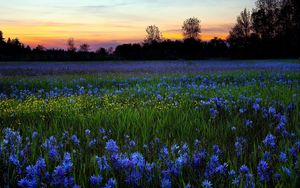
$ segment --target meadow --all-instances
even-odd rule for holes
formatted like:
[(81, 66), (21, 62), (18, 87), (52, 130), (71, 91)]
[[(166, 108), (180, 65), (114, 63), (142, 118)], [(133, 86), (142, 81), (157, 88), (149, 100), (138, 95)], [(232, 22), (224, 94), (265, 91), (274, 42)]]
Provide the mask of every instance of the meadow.
[[(59, 69), (56, 64), (44, 69), (38, 63), (26, 66), (17, 63), (11, 66), (6, 63), (1, 65), (0, 92), (0, 187), (167, 187), (300, 187), (300, 165), (299, 161), (300, 139), (300, 83), (299, 64), (294, 62), (262, 62), (254, 64), (242, 62), (237, 66), (229, 62), (212, 65), (188, 62), (183, 66), (173, 66), (164, 65), (159, 68), (150, 64), (134, 69), (128, 64), (122, 69), (106, 68), (87, 68), (82, 72), (77, 72), (77, 64), (68, 69)], [(25, 73), (30, 69), (30, 77)], [(42, 76), (39, 71), (48, 75)]]

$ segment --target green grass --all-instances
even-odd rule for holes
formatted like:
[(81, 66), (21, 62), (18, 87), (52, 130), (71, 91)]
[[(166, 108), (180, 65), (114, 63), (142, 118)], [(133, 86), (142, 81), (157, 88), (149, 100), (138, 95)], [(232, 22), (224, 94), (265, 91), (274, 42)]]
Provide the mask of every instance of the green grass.
[[(7, 126), (19, 131), (22, 135), (30, 137), (33, 131), (39, 131), (39, 138), (34, 140), (30, 149), (32, 153), (29, 160), (32, 164), (41, 156), (46, 156), (45, 151), (40, 147), (43, 141), (52, 135), (60, 137), (63, 131), (68, 131), (70, 135), (75, 134), (79, 137), (81, 143), (86, 143), (89, 139), (84, 133), (84, 129), (90, 129), (93, 137), (99, 138), (103, 137), (99, 132), (100, 127), (111, 131), (109, 137), (117, 141), (123, 152), (128, 144), (125, 138), (126, 134), (137, 143), (136, 151), (140, 151), (148, 161), (158, 161), (158, 151), (155, 147), (150, 150), (145, 150), (142, 145), (151, 143), (156, 137), (161, 139), (161, 142), (170, 147), (174, 144), (188, 143), (192, 151), (194, 141), (199, 138), (202, 147), (212, 151), (211, 145), (218, 144), (223, 153), (222, 161), (230, 161), (229, 165), (230, 169), (238, 170), (241, 164), (247, 164), (254, 172), (262, 151), (258, 148), (267, 134), (274, 133), (274, 127), (277, 122), (272, 119), (264, 119), (262, 111), (255, 112), (249, 104), (239, 100), (240, 96), (251, 97), (254, 101), (257, 97), (262, 99), (261, 106), (266, 108), (273, 106), (282, 113), (286, 113), (286, 107), (291, 103), (295, 103), (295, 110), (288, 117), (287, 130), (296, 134), (296, 138), (299, 139), (300, 106), (299, 91), (299, 74), (290, 72), (282, 74), (284, 78), (294, 80), (293, 84), (287, 85), (275, 82), (274, 73), (262, 72), (250, 72), (246, 73), (234, 72), (227, 72), (220, 75), (210, 74), (202, 75), (221, 85), (217, 88), (212, 88), (197, 90), (185, 87), (184, 82), (174, 98), (179, 104), (166, 100), (167, 95), (174, 90), (166, 87), (159, 88), (161, 94), (165, 100), (157, 101), (155, 95), (142, 94), (131, 97), (131, 93), (136, 93), (135, 88), (139, 87), (154, 93), (162, 76), (155, 75), (144, 81), (127, 80), (127, 76), (120, 76), (116, 78), (115, 75), (102, 76), (88, 75), (81, 75), (85, 80), (83, 84), (91, 84), (107, 90), (109, 94), (105, 94), (98, 96), (90, 96), (86, 95), (67, 97), (55, 97), (47, 101), (34, 97), (30, 97), (22, 101), (15, 99), (8, 99), (0, 100), (0, 127), (1, 133)], [(76, 183), (83, 185), (88, 185), (89, 177), (97, 171), (95, 163), (91, 158), (104, 152), (104, 146), (102, 142), (101, 147), (90, 149), (86, 147), (78, 148), (72, 144), (66, 145), (65, 151), (77, 151), (72, 154), (74, 161), (74, 175)], [(75, 89), (75, 84), (68, 81), (79, 78), (75, 75), (53, 77), (54, 82), (50, 82), (48, 77), (14, 78), (5, 78), (1, 80), (2, 90), (10, 91), (9, 86), (14, 82), (20, 88), (43, 88), (48, 89), (65, 85)], [(213, 97), (221, 97), (225, 100), (231, 100), (237, 103), (228, 103), (228, 112), (221, 108), (218, 115), (214, 120), (209, 113), (209, 106), (203, 106), (198, 110), (194, 110), (203, 100)], [(247, 139), (248, 143), (244, 154), (239, 158), (235, 157), (234, 145), (236, 138), (241, 136)], [(202, 183), (197, 181), (198, 177), (189, 171), (176, 184), (181, 187), (180, 181), (188, 182), (198, 186)], [(113, 87), (113, 79), (118, 83), (129, 82), (128, 90), (119, 95), (110, 94), (117, 89)], [(292, 177), (275, 185), (279, 187), (285, 185), (294, 186), (300, 177), (293, 173)], [(281, 149), (286, 151), (292, 146), (293, 141), (282, 138), (278, 144)], [(167, 75), (165, 82), (171, 84), (178, 84), (178, 75)], [(246, 85), (247, 81), (264, 77), (263, 86), (258, 81), (256, 85)], [(253, 128), (246, 128), (244, 122), (247, 118), (253, 121)], [(240, 114), (239, 109), (243, 107), (249, 109), (246, 113)], [(191, 98), (190, 93), (203, 97), (205, 99)], [(160, 184), (158, 176), (154, 183), (151, 187), (155, 187)], [(50, 169), (54, 169), (55, 165), (47, 160), (47, 164), (51, 164)], [(290, 158), (289, 168), (294, 169)], [(232, 127), (236, 127), (237, 131), (232, 131)], [(187, 75), (188, 78), (194, 75)], [(215, 182), (222, 182), (220, 179)]]

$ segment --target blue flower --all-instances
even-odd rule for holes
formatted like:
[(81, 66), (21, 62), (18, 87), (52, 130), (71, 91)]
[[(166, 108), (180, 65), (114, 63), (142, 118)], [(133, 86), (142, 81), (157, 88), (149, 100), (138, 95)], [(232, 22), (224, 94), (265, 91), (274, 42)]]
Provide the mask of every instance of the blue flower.
[(37, 137), (38, 136), (38, 132), (36, 131), (35, 130), (32, 134), (32, 137), (33, 139)]
[(246, 165), (242, 165), (240, 168), (240, 172), (243, 174), (249, 173), (249, 169)]
[(272, 135), (272, 134), (268, 134), (270, 135), (267, 135), (263, 141), (264, 144), (269, 147), (274, 148), (276, 146), (275, 139), (276, 139), (275, 136)]
[(218, 145), (213, 145), (213, 150), (215, 155), (219, 155), (221, 152), (221, 150), (220, 150)]
[(163, 99), (163, 98), (159, 93), (156, 97), (158, 101), (162, 101)]
[(210, 178), (212, 176), (216, 173), (216, 169), (220, 164), (219, 165), (219, 160), (217, 155), (212, 155), (210, 159), (207, 164), (205, 171), (205, 174), (204, 174), (206, 178)]
[(101, 184), (102, 180), (103, 179), (101, 175), (97, 175), (97, 176), (94, 175), (90, 177), (90, 181), (93, 187), (94, 186), (99, 186)]
[(233, 170), (230, 170), (228, 173), (229, 176), (235, 176), (236, 174), (237, 173)]
[(105, 147), (106, 151), (114, 153), (118, 152), (118, 147), (115, 141), (111, 139), (110, 140), (106, 142), (106, 146)]
[(136, 146), (136, 144), (132, 139), (129, 143), (129, 146), (132, 148)]
[(159, 159), (162, 160), (167, 159), (169, 156), (169, 152), (167, 147), (163, 147), (160, 151), (159, 155)]
[(208, 180), (204, 180), (201, 185), (203, 186), (201, 187), (208, 188), (212, 188), (212, 183)]
[(110, 178), (104, 187), (105, 188), (112, 188), (116, 187), (117, 183), (117, 182), (114, 178)]
[(91, 147), (95, 145), (97, 141), (98, 140), (94, 139), (89, 142), (89, 147)]
[(238, 177), (240, 176), (236, 177), (232, 180), (232, 184), (236, 186), (239, 186), (240, 182), (240, 177)]
[(282, 162), (287, 162), (287, 155), (285, 153), (281, 152), (279, 156), (279, 160)]
[(260, 109), (260, 105), (258, 103), (254, 103), (252, 106), (252, 107), (256, 112)]
[(271, 115), (275, 115), (276, 113), (276, 109), (273, 107), (269, 107), (268, 113)]
[(236, 139), (235, 146), (235, 151), (238, 157), (240, 157), (242, 155), (244, 148), (246, 144), (247, 143), (245, 138), (241, 137), (239, 137)]
[(66, 152), (63, 159), (63, 164), (62, 162), (65, 171), (67, 172), (71, 172), (73, 164), (71, 158), (70, 153)]
[(218, 113), (218, 110), (213, 109), (215, 108), (210, 108), (210, 114), (213, 119), (217, 117)]
[(39, 176), (42, 176), (42, 174), (40, 174), (46, 171), (46, 163), (44, 158), (39, 158), (36, 163), (35, 165), (36, 171)]
[(101, 157), (96, 156), (96, 161), (101, 172), (105, 172), (106, 171), (110, 168), (107, 161), (106, 157), (104, 156), (100, 158)]
[(138, 152), (134, 152), (136, 153), (131, 154), (131, 161), (133, 162), (134, 166), (140, 168), (138, 169), (142, 169), (144, 166), (145, 162), (144, 157)]
[(242, 114), (246, 112), (248, 110), (246, 108), (242, 108), (238, 110), (240, 111), (239, 112)]
[(19, 187), (28, 188), (33, 188), (38, 187), (37, 184), (37, 183), (35, 179), (31, 179), (23, 178), (22, 179), (18, 181), (18, 185)]
[(70, 154), (67, 152), (66, 152), (63, 159), (62, 164), (56, 167), (55, 168), (52, 175), (53, 179), (52, 180), (52, 184), (56, 186), (60, 185), (67, 186), (72, 186), (74, 183), (74, 179), (72, 176), (72, 167), (73, 165)]
[(86, 129), (85, 132), (86, 135), (89, 135), (91, 131), (88, 129)]
[(163, 178), (161, 181), (161, 187), (164, 188), (171, 188), (172, 183), (171, 182), (168, 178)]
[(79, 145), (80, 142), (76, 135), (72, 135), (71, 139), (72, 141), (75, 145)]
[(263, 160), (260, 160), (260, 161), (257, 167), (257, 172), (261, 182), (268, 181), (269, 181), (269, 167), (267, 162)]
[(222, 164), (224, 165), (219, 165), (218, 168), (217, 166), (215, 170), (217, 174), (218, 173), (224, 175), (226, 173), (228, 165), (227, 163)]
[(9, 156), (9, 160), (10, 164), (15, 165), (17, 167), (19, 167), (20, 163), (18, 158), (17, 155), (13, 154)]
[(282, 171), (288, 176), (292, 175), (291, 174), (291, 172), (289, 168), (282, 166)]
[(251, 120), (246, 120), (245, 122), (245, 126), (249, 128), (251, 128), (253, 124), (253, 121)]
[(139, 186), (139, 182), (142, 178), (142, 175), (139, 171), (135, 169), (136, 170), (131, 171), (133, 172), (128, 173), (127, 177), (125, 181), (127, 183), (133, 186), (133, 187), (138, 186)]
[(57, 148), (51, 148), (49, 152), (49, 158), (53, 160), (56, 160), (57, 158), (58, 153), (56, 149)]

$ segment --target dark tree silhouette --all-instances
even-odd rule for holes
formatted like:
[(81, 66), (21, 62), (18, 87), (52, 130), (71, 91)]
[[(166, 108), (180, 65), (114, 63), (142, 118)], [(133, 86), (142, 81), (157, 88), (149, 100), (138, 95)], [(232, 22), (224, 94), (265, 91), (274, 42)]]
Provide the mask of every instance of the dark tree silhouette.
[(46, 49), (45, 47), (41, 45), (37, 45), (37, 46), (34, 50), (38, 52), (42, 52), (47, 50)]
[(251, 13), (246, 9), (244, 9), (237, 18), (236, 23), (229, 33), (229, 36), (227, 40), (230, 46), (230, 55), (235, 58), (253, 58), (257, 57), (256, 49), (257, 40), (258, 40), (257, 36), (253, 31)]
[(0, 44), (2, 44), (4, 42), (3, 33), (0, 29)]
[(67, 40), (67, 50), (70, 52), (75, 52), (76, 50), (75, 44), (75, 40), (72, 38), (71, 38)]
[(146, 28), (146, 32), (147, 34), (144, 42), (149, 44), (155, 42), (161, 42), (162, 39), (162, 35), (158, 27), (154, 25), (151, 25)]
[(237, 22), (230, 32), (230, 38), (234, 38), (232, 39), (239, 38), (246, 38), (250, 37), (252, 31), (251, 14), (247, 9), (243, 9), (245, 10), (241, 12), (241, 13), (237, 18)]
[(185, 39), (193, 39), (198, 40), (200, 36), (201, 30), (200, 24), (200, 20), (198, 18), (192, 17), (194, 18), (189, 18), (185, 20), (182, 27), (183, 35)]
[(80, 45), (79, 52), (89, 52), (90, 50), (90, 46), (88, 44), (84, 43), (85, 44)]
[(205, 47), (204, 48), (204, 52), (206, 57), (216, 57), (218, 58), (223, 57), (227, 57), (228, 51), (228, 47), (226, 41), (223, 40), (219, 38), (215, 37), (215, 38), (208, 42), (207, 42)]
[(100, 49), (96, 50), (96, 53), (100, 55), (101, 56), (108, 56), (108, 51), (104, 48), (98, 48)]
[(275, 38), (278, 34), (280, 29), (279, 24), (279, 16), (282, 3), (282, 0), (258, 0), (256, 3), (256, 7), (253, 11), (252, 15), (253, 23), (253, 27), (254, 31), (258, 34), (260, 38), (266, 39), (270, 39)]

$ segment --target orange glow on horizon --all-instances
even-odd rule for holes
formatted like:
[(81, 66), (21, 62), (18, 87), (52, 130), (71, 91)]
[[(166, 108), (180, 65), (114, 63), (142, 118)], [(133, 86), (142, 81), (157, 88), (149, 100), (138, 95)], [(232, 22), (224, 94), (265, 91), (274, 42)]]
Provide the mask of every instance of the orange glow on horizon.
[[(46, 23), (32, 22), (19, 22), (18, 24), (9, 22), (7, 23), (3, 23), (5, 26), (1, 28), (3, 32), (6, 39), (9, 37), (12, 38), (17, 38), (23, 43), (32, 47), (36, 47), (38, 45), (42, 45), (48, 48), (65, 48), (67, 39), (74, 38), (77, 45), (78, 46), (83, 43), (90, 44), (93, 50), (98, 47), (102, 47), (103, 44), (105, 47), (114, 46), (124, 43), (130, 43), (141, 42), (145, 39), (145, 34), (144, 27), (140, 26), (135, 28), (118, 27), (111, 25), (105, 25), (106, 27), (100, 25), (94, 24), (64, 23), (56, 23), (52, 22)], [(201, 40), (207, 41), (217, 37), (222, 39), (226, 39), (228, 33), (221, 32), (217, 31), (208, 31), (201, 33)], [(174, 30), (174, 32), (163, 32), (163, 39), (180, 40), (184, 38), (179, 30)]]

